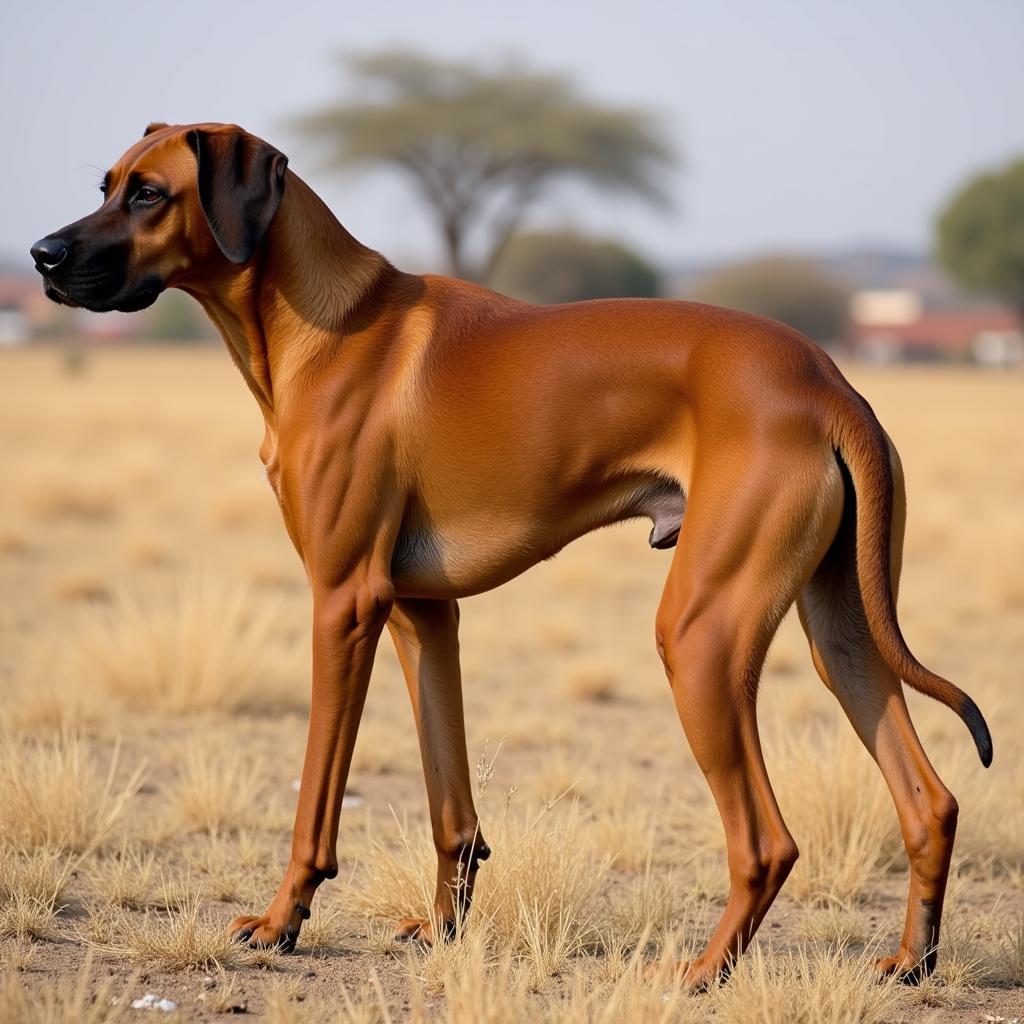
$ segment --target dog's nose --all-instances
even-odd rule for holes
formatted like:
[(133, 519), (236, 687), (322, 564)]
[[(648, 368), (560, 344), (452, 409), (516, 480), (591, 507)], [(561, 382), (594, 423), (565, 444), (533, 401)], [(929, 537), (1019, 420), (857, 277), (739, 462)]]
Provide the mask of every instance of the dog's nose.
[(70, 247), (63, 239), (50, 236), (37, 241), (30, 249), (30, 253), (34, 260), (37, 269), (41, 272), (52, 272), (66, 257)]

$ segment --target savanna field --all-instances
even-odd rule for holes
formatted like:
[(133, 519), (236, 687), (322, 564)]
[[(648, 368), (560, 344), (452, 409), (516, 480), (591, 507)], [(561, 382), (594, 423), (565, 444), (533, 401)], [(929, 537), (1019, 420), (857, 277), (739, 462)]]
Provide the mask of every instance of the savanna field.
[[(646, 521), (591, 535), (503, 589), (462, 602), (462, 644), (469, 747), (483, 829), (494, 856), (481, 868), (472, 915), (456, 942), (428, 951), (391, 941), (396, 920), (428, 909), (435, 864), (414, 728), (400, 669), (384, 633), (341, 819), (340, 877), (322, 886), (293, 956), (245, 949), (230, 942), (225, 926), (240, 913), (263, 913), (286, 864), (308, 709), (310, 594), (256, 455), (263, 431), (256, 404), (220, 347), (97, 349), (80, 358), (57, 347), (0, 353), (0, 1022), (212, 1021), (234, 1011), (270, 1022), (767, 1021), (1011, 1021), (1024, 1011), (1024, 375), (945, 368), (846, 369), (900, 448), (908, 478), (909, 522), (900, 611), (905, 634), (919, 658), (972, 693), (992, 726), (996, 760), (986, 773), (961, 722), (944, 707), (911, 695), (911, 710), (935, 766), (960, 801), (960, 820), (937, 974), (916, 990), (873, 980), (873, 960), (896, 950), (905, 912), (906, 864), (893, 809), (879, 774), (814, 671), (795, 614), (788, 616), (768, 658), (759, 705), (769, 773), (802, 857), (751, 948), (724, 987), (691, 997), (669, 973), (644, 977), (662, 952), (683, 958), (710, 933), (728, 892), (721, 823), (679, 726), (653, 640), (653, 620), (670, 555), (648, 549)], [(130, 1008), (147, 992), (178, 1004), (171, 1014)]]

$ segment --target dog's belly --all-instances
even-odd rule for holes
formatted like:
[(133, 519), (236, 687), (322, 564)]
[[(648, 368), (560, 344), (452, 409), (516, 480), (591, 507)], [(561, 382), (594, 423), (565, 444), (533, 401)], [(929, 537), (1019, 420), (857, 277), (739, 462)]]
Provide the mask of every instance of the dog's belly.
[(571, 541), (595, 529), (626, 519), (648, 517), (653, 524), (648, 543), (654, 548), (672, 548), (676, 543), (685, 510), (685, 495), (676, 481), (650, 476), (626, 481), (570, 508), (565, 516), (553, 519), (547, 514), (502, 518), (492, 513), (435, 523), (426, 516), (416, 516), (403, 526), (392, 560), (392, 577), (398, 596), (428, 598), (458, 598), (480, 593), (505, 583), (541, 561), (551, 557)]
[(553, 555), (558, 548), (544, 548), (539, 541), (526, 537), (527, 531), (512, 524), (492, 523), (486, 532), (469, 528), (443, 531), (423, 526), (403, 531), (395, 550), (392, 565), (392, 578), (398, 597), (459, 598), (493, 589), (518, 575), (531, 565)]

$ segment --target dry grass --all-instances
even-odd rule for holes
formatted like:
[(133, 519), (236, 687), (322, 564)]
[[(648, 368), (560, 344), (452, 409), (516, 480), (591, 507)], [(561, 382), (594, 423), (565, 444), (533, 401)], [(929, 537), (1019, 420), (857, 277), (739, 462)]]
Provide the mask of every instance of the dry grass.
[(881, 1024), (892, 1019), (898, 1007), (899, 985), (891, 980), (879, 984), (871, 958), (849, 959), (836, 947), (809, 947), (790, 954), (780, 955), (759, 945), (749, 951), (736, 967), (727, 986), (713, 993), (712, 1000), (720, 1018), (734, 1024), (844, 1024), (855, 1021), (865, 1024)]
[[(766, 745), (766, 763), (784, 817), (802, 855), (785, 886), (788, 894), (808, 903), (840, 908), (864, 895), (893, 859), (902, 856), (897, 820), (893, 804), (875, 766), (851, 730), (842, 723), (839, 730), (797, 729), (780, 730)], [(700, 837), (709, 849), (724, 851), (721, 819), (711, 798), (704, 798)]]
[(359, 731), (352, 763), (352, 772), (357, 776), (394, 774), (403, 770), (414, 770), (419, 763), (420, 756), (415, 731), (412, 726), (411, 711), (408, 711), (408, 726), (404, 729), (396, 730), (394, 721), (381, 721), (368, 714)]
[[(495, 851), (481, 875), (473, 904), (471, 937), (432, 949), (421, 967), (421, 979), (427, 991), (442, 991), (447, 973), (478, 942), (485, 942), (489, 949), (508, 951), (527, 964), (531, 988), (548, 988), (550, 979), (563, 972), (587, 949), (597, 948), (615, 932), (602, 896), (611, 860), (586, 841), (587, 833), (578, 805), (570, 804), (563, 808), (549, 804), (532, 813), (509, 809), (486, 833)], [(361, 866), (351, 879), (347, 902), (371, 919), (393, 920), (410, 914), (429, 915), (432, 898), (432, 845), (425, 834), (412, 838), (401, 831), (399, 848), (370, 836), (360, 854)]]
[(110, 598), (109, 584), (103, 576), (88, 569), (66, 570), (54, 581), (51, 588), (54, 598), (60, 601), (77, 602), (92, 602), (105, 601)]
[(179, 714), (215, 709), (228, 710), (266, 702), (269, 695), (286, 689), (289, 650), (274, 639), (275, 605), (254, 598), (246, 589), (195, 575), (179, 579), (171, 593), (146, 601), (125, 590), (116, 593), (112, 609), (95, 612), (77, 638), (75, 670), (81, 676), (127, 706), (141, 710)]
[(95, 985), (92, 959), (88, 957), (77, 974), (40, 987), (35, 985), (30, 991), (15, 973), (0, 977), (0, 1019), (11, 1024), (111, 1024), (128, 1019), (128, 999), (114, 995), (115, 988), (110, 978)]
[(261, 769), (241, 752), (210, 735), (201, 740), (194, 737), (186, 744), (167, 795), (167, 805), (170, 816), (185, 830), (196, 830), (215, 835), (225, 831), (237, 831), (253, 820), (260, 806), (264, 786)]
[(0, 730), (6, 730), (9, 734), (39, 737), (43, 735), (92, 731), (102, 719), (102, 709), (98, 707), (93, 695), (77, 687), (69, 687), (66, 679), (60, 671), (54, 668), (52, 652), (47, 652), (39, 657), (48, 664), (24, 668), (24, 675), (11, 682), (4, 705), (0, 710)]
[[(416, 740), (401, 672), (384, 637), (348, 789), (365, 802), (342, 815), (339, 879), (322, 887), (293, 958), (250, 953), (228, 942), (224, 927), (238, 913), (263, 912), (287, 862), (309, 687), (309, 591), (254, 455), (263, 431), (254, 405), (221, 351), (100, 351), (73, 377), (46, 351), (0, 354), (0, 435), (22, 439), (1, 451), (8, 501), (0, 502), (0, 898), (0, 1021), (105, 1020), (148, 988), (180, 1003), (172, 1019), (211, 1019), (243, 1003), (252, 1019), (286, 1022), (552, 1022), (937, 1021), (1019, 1016), (1024, 978), (1024, 719), (1020, 681), (1024, 477), (1017, 447), (1021, 378), (925, 370), (855, 376), (900, 448), (908, 473), (911, 506), (900, 617), (915, 653), (971, 692), (994, 727), (996, 765), (983, 773), (961, 725), (945, 708), (913, 697), (910, 707), (931, 758), (961, 803), (960, 825), (937, 977), (916, 991), (874, 983), (872, 959), (895, 949), (907, 888), (894, 809), (877, 772), (812, 669), (800, 625), (788, 617), (769, 655), (759, 703), (767, 765), (802, 859), (729, 984), (697, 998), (682, 993), (672, 962), (698, 953), (722, 910), (728, 885), (721, 825), (703, 778), (689, 757), (651, 634), (668, 558), (647, 548), (645, 523), (595, 534), (500, 590), (464, 602), (461, 632), (470, 752), (482, 751), (478, 806), (493, 856), (481, 869), (473, 912), (455, 942), (427, 952), (393, 942), (394, 919), (428, 909), (436, 876)], [(143, 988), (124, 984), (135, 968), (151, 976)], [(146, 763), (145, 785), (131, 770)]]
[(118, 747), (110, 754), (107, 771), (99, 769), (83, 738), (66, 732), (51, 742), (34, 742), (0, 734), (0, 817), (8, 840), (31, 848), (58, 849), (83, 854), (97, 848), (110, 834), (126, 803), (139, 785), (142, 769), (138, 769), (125, 780), (117, 783)]
[(590, 661), (582, 660), (570, 666), (565, 675), (564, 688), (567, 696), (577, 700), (600, 703), (613, 701), (620, 695), (621, 689), (620, 675), (614, 667), (597, 660)]
[(0, 848), (0, 937), (13, 938), (20, 940), (47, 938), (53, 934), (53, 920), (60, 908), (63, 895), (72, 871), (73, 861), (69, 856), (50, 849), (24, 850), (1, 843)]
[(1022, 913), (1012, 925), (998, 938), (998, 953), (999, 967), (997, 974), (1004, 983), (1024, 988), (1024, 913)]
[(792, 895), (810, 902), (836, 904), (859, 898), (901, 848), (895, 809), (876, 767), (849, 727), (842, 722), (838, 731), (823, 734), (804, 731), (787, 731), (770, 744), (765, 757), (783, 815), (802, 852), (786, 888)]
[(80, 520), (91, 521), (108, 519), (114, 515), (116, 508), (115, 497), (99, 482), (70, 478), (48, 478), (44, 477), (29, 484), (25, 497), (25, 506), (32, 515), (49, 520)]
[(799, 930), (802, 938), (818, 946), (832, 946), (839, 949), (843, 949), (851, 945), (862, 945), (869, 939), (869, 931), (863, 913), (843, 904), (834, 904), (824, 908), (809, 910), (803, 915)]
[(268, 853), (266, 833), (248, 830), (224, 834), (214, 834), (203, 836), (185, 851), (186, 862), (196, 881), (201, 884), (208, 898), (254, 908), (272, 894), (285, 864), (276, 856)]
[(606, 795), (602, 790), (600, 803), (593, 817), (590, 837), (601, 853), (609, 857), (612, 867), (630, 870), (641, 870), (654, 854), (655, 844), (656, 812), (661, 799), (657, 793), (640, 795), (628, 793), (616, 794), (610, 786), (611, 792)]
[(200, 970), (208, 971), (252, 961), (252, 953), (232, 940), (222, 921), (212, 920), (203, 910), (202, 897), (196, 892), (181, 897), (168, 892), (163, 900), (170, 908), (165, 912), (146, 911), (141, 914), (133, 914), (123, 909), (111, 911), (109, 922), (110, 941), (93, 943), (97, 951), (146, 966), (147, 970), (177, 971)]
[(154, 850), (123, 842), (120, 847), (106, 850), (103, 855), (92, 859), (84, 869), (90, 898), (99, 905), (140, 910), (151, 904), (158, 873)]
[(36, 947), (26, 941), (13, 941), (0, 946), (0, 972), (6, 974), (10, 972), (15, 973), (29, 970), (35, 961)]

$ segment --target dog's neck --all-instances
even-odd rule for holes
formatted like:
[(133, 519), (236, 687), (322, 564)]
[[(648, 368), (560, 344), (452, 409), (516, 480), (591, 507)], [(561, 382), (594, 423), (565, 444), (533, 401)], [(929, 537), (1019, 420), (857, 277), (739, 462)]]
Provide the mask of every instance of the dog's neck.
[(262, 409), (269, 430), (275, 431), (277, 415), (311, 371), (341, 343), (353, 312), (387, 275), (397, 273), (383, 256), (359, 243), (337, 220), (320, 198), (293, 173), (288, 171), (281, 205), (255, 257), (248, 263), (184, 289), (198, 299), (223, 336), (231, 354)]

